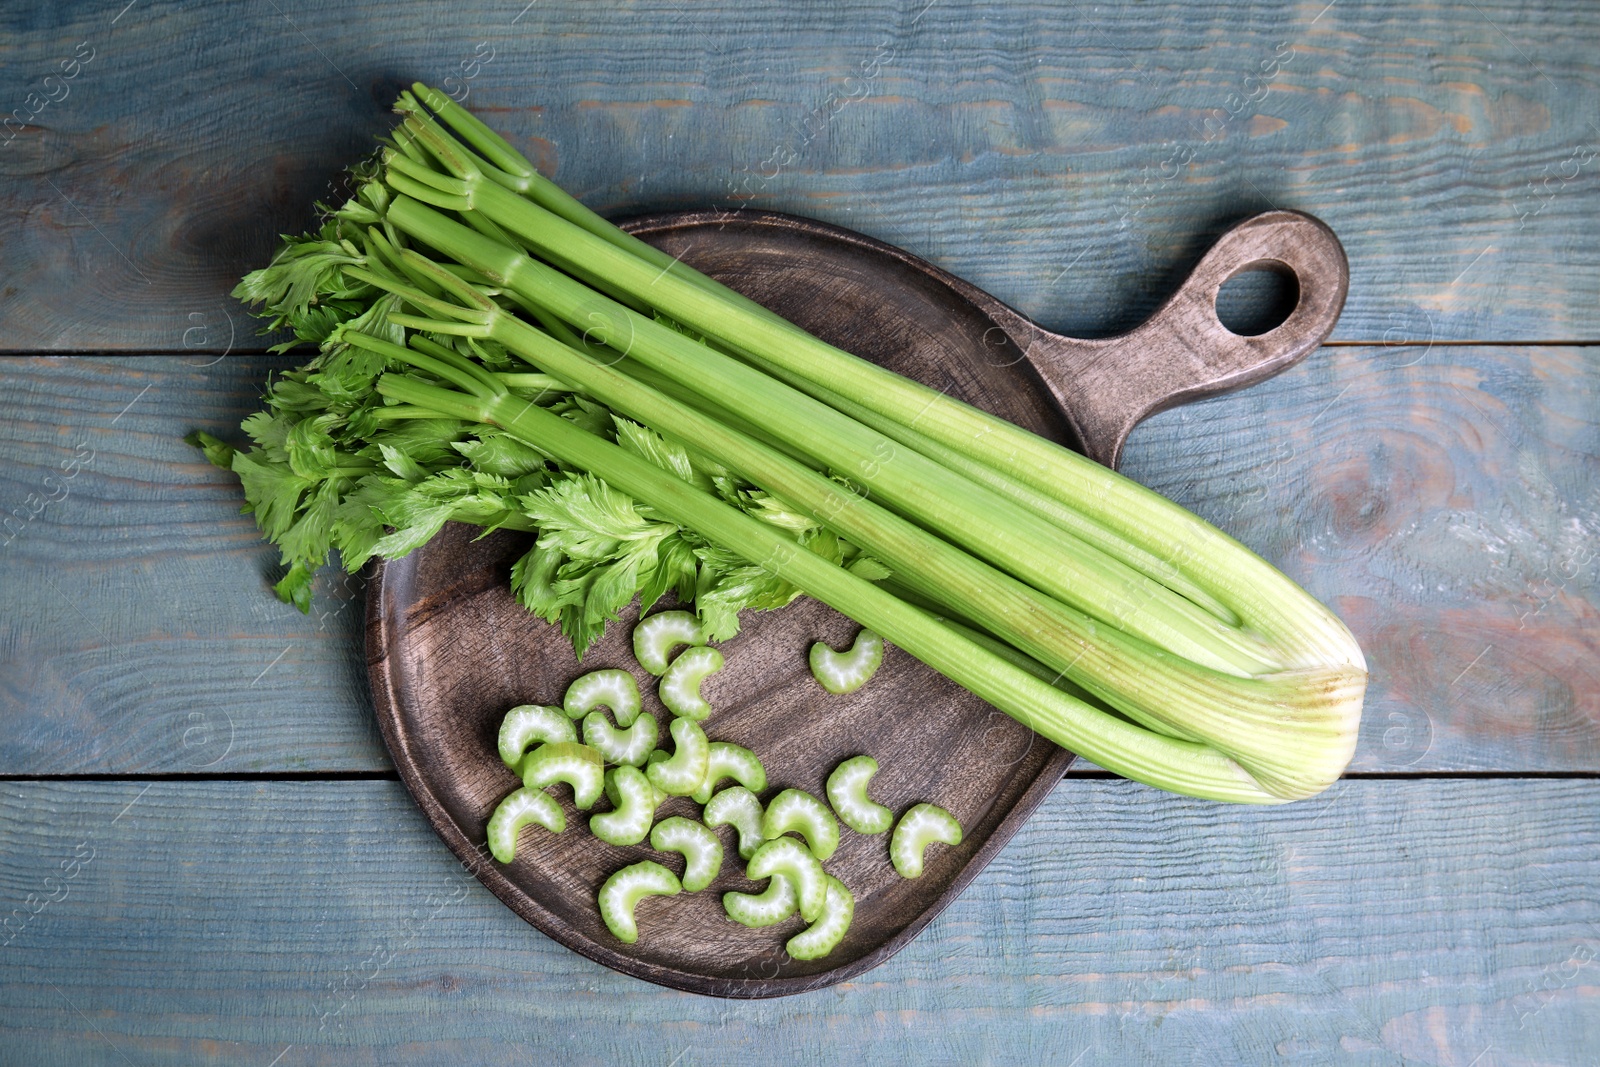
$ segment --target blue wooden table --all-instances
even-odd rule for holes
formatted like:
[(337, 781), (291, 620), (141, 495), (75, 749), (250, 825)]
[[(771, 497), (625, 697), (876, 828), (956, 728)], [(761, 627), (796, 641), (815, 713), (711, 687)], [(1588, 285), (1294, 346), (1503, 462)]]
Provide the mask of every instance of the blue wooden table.
[[(33, 4), (10, 0), (0, 13), (0, 628), (0, 1064), (805, 1063), (1600, 1065), (1600, 176), (1600, 8), (1591, 3), (1163, 2), (1123, 6), (928, 0), (463, 3)], [(276, 367), (228, 290), (388, 126), (387, 103), (413, 77), (447, 84), (585, 201), (606, 213), (741, 204), (822, 218), (911, 249), (1066, 333), (1113, 333), (1146, 316), (1222, 227), (1271, 205), (1315, 212), (1345, 240), (1353, 274), (1347, 312), (1329, 344), (1278, 380), (1153, 418), (1131, 438), (1124, 470), (1243, 538), (1341, 613), (1367, 649), (1373, 679), (1353, 772), (1319, 799), (1248, 811), (1169, 796), (1086, 769), (1073, 771), (1020, 836), (914, 946), (853, 983), (776, 1002), (725, 1002), (671, 992), (600, 969), (525, 926), (456, 865), (396, 780), (374, 727), (363, 672), (360, 585), (328, 576), (308, 617), (269, 596), (273, 564), (232, 484), (179, 440), (191, 428), (231, 432)]]

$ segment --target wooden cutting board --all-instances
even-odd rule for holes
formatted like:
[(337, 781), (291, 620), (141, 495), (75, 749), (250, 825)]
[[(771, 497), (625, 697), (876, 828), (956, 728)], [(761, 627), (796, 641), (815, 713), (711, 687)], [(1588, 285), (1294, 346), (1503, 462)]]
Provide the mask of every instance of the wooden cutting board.
[[(614, 939), (599, 918), (595, 896), (606, 876), (646, 857), (681, 871), (681, 860), (641, 846), (621, 848), (599, 842), (567, 799), (567, 832), (525, 831), (509, 867), (488, 858), (484, 830), (495, 805), (521, 783), (496, 755), (497, 728), (506, 709), (521, 703), (559, 704), (569, 681), (591, 669), (631, 669), (663, 729), (669, 718), (630, 651), (636, 604), (579, 663), (558, 629), (527, 614), (509, 593), (509, 566), (532, 545), (530, 536), (501, 532), (477, 541), (474, 528), (451, 525), (424, 548), (380, 568), (368, 592), (367, 643), (371, 687), (382, 734), (404, 782), (446, 844), (493, 893), (539, 930), (589, 958), (638, 978), (689, 991), (726, 997), (768, 997), (815, 989), (861, 974), (898, 951), (959, 894), (1047, 796), (1073, 757), (895, 648), (878, 674), (855, 695), (828, 695), (810, 676), (805, 653), (815, 639), (845, 647), (858, 627), (832, 610), (805, 598), (778, 612), (746, 612), (741, 634), (720, 646), (728, 664), (703, 687), (715, 710), (703, 724), (709, 737), (755, 749), (768, 771), (769, 791), (796, 786), (822, 798), (826, 775), (845, 757), (867, 752), (881, 764), (871, 795), (898, 812), (927, 800), (951, 810), (966, 830), (960, 847), (934, 849), (921, 879), (901, 880), (888, 861), (887, 835), (863, 836), (844, 829), (840, 848), (826, 866), (856, 895), (855, 918), (846, 939), (824, 960), (796, 961), (782, 950), (800, 918), (755, 932), (726, 919), (720, 897), (728, 888), (754, 891), (726, 829), (724, 871), (706, 892), (646, 900), (639, 906), (640, 940), (630, 947)], [(1332, 331), (1348, 287), (1345, 254), (1331, 231), (1308, 215), (1277, 211), (1253, 217), (1223, 234), (1174, 296), (1147, 323), (1120, 337), (1085, 341), (1052, 334), (973, 286), (891, 246), (815, 221), (762, 212), (692, 212), (636, 218), (626, 228), (840, 347), (942, 390), (1114, 466), (1129, 429), (1157, 409), (1256, 382), (1302, 359)], [(1257, 267), (1292, 275), (1299, 296), (1286, 320), (1261, 335), (1243, 338), (1220, 325), (1215, 310), (1217, 291), (1231, 277)], [(699, 817), (699, 805), (674, 797), (657, 814)]]

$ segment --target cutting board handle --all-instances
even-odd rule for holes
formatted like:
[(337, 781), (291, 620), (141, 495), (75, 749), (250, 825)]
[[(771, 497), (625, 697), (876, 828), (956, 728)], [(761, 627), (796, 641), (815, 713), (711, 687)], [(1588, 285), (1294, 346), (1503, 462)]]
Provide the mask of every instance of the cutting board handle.
[[(1239, 388), (1265, 379), (1303, 359), (1332, 332), (1348, 292), (1348, 261), (1339, 240), (1323, 222), (1297, 211), (1276, 210), (1253, 216), (1223, 233), (1179, 288), (1144, 324), (1121, 336), (1090, 340), (1068, 338), (1049, 332), (1021, 316), (1001, 324), (1034, 366), (1072, 424), (1088, 456), (1115, 468), (1128, 434), (1139, 421), (1174, 404)], [(1297, 304), (1284, 322), (1257, 336), (1240, 336), (1221, 324), (1215, 306), (1220, 287), (1240, 273), (1265, 268), (1292, 274), (1298, 286)]]

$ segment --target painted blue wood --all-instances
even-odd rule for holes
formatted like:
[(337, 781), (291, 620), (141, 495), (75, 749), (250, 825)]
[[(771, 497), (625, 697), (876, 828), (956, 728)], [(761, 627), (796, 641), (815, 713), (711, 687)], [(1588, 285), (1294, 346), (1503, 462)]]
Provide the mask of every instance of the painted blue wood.
[(1600, 369), (1591, 348), (1435, 346), (1325, 348), (1295, 370), (1249, 390), (1161, 413), (1133, 434), (1123, 472), (1202, 515), (1271, 560), (1345, 619), (1366, 653), (1371, 676), (1355, 767), (1364, 770), (1594, 769), (1600, 752), (1600, 407)]
[[(1062, 1065), (1287, 1064), (1588, 1065), (1600, 1043), (1600, 899), (1600, 785), (1592, 781), (1409, 781), (1345, 782), (1326, 797), (1277, 809), (1241, 809), (1178, 799), (1118, 781), (1067, 781), (962, 898), (901, 955), (849, 985), (767, 1003), (721, 1001), (660, 989), (601, 968), (543, 938), (463, 873), (396, 783), (7, 783), (0, 786), (0, 898), (12, 923), (0, 951), (0, 1060), (39, 1067), (98, 1064), (532, 1064)], [(644, 923), (668, 919), (672, 901), (659, 901)]]
[(1273, 205), (1321, 215), (1346, 241), (1354, 268), (1340, 339), (1599, 339), (1595, 95), (1600, 9), (1582, 0), (1395, 5), (1371, 0), (1128, 5), (859, 0), (818, 9), (794, 3), (660, 0), (611, 5), (545, 0), (529, 5), (292, 2), (238, 6), (143, 0), (126, 8), (10, 5), (0, 16), (0, 128), (1, 345), (14, 349), (218, 350), (247, 331), (226, 291), (270, 253), (277, 232), (302, 228), (333, 177), (390, 125), (385, 111), (399, 87), (417, 77), (447, 84), (584, 200), (607, 212), (746, 204), (824, 218), (913, 250), (1064, 330), (1103, 333), (1138, 322), (1225, 223)]
[[(300, 617), (264, 590), (273, 565), (229, 482), (176, 441), (185, 429), (235, 426), (272, 361), (236, 356), (262, 344), (226, 291), (388, 125), (387, 102), (412, 77), (444, 81), (584, 200), (607, 212), (744, 204), (825, 218), (912, 249), (1067, 332), (1106, 333), (1139, 321), (1226, 222), (1270, 205), (1309, 209), (1334, 225), (1352, 255), (1352, 294), (1336, 347), (1251, 392), (1160, 415), (1131, 439), (1127, 470), (1258, 547), (1351, 620), (1375, 673), (1356, 766), (1366, 770), (1595, 770), (1600, 759), (1596, 369), (1588, 348), (1457, 347), (1442, 341), (1597, 340), (1595, 53), (1600, 10), (1586, 3), (1079, 5), (857, 0), (821, 9), (774, 3), (337, 4), (199, 5), (143, 0), (100, 8), (10, 4), (0, 18), (0, 349), (182, 353), (168, 359), (0, 361), (0, 774), (319, 771), (386, 768), (361, 677), (358, 587), (329, 583), (322, 616)], [(776, 1003), (724, 1003), (658, 990), (594, 966), (537, 935), (465, 877), (394, 782), (0, 782), (0, 1061), (35, 1064), (388, 1062), (1094, 1064), (1590, 1064), (1600, 1043), (1594, 781), (1348, 780), (1319, 800), (1267, 811), (1218, 808), (1107, 780), (1070, 780), (963, 898), (904, 954), (850, 986)]]
[(262, 541), (232, 475), (211, 467), (180, 438), (192, 428), (235, 437), (270, 371), (292, 360), (195, 357), (151, 359), (0, 358), (0, 674), (0, 773), (39, 773), (382, 769), (388, 766), (370, 711), (362, 652), (363, 583), (332, 571), (324, 577), (315, 614), (305, 616), (274, 598), (268, 582), (277, 576), (275, 552)]

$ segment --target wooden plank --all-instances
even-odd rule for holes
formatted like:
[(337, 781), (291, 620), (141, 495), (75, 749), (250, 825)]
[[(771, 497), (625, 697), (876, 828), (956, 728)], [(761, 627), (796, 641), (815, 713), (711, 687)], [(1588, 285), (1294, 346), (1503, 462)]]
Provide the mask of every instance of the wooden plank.
[(1179, 800), (1118, 781), (1068, 781), (957, 903), (901, 955), (849, 985), (765, 1003), (722, 1001), (663, 990), (601, 968), (537, 935), (463, 873), (395, 783), (7, 783), (0, 786), (0, 895), (11, 918), (0, 952), (0, 1028), (9, 1061), (34, 1064), (430, 1062), (921, 1064), (1419, 1063), (1462, 1066), (1589, 1064), (1600, 1041), (1600, 899), (1600, 782), (1412, 780), (1346, 782), (1331, 797), (1275, 809), (1242, 809)]
[(1123, 471), (1216, 523), (1271, 560), (1340, 614), (1360, 640), (1372, 670), (1356, 769), (1596, 769), (1600, 748), (1600, 395), (1592, 348), (1417, 347), (1327, 348), (1291, 372), (1241, 393), (1168, 411), (1147, 422), (1132, 437)]
[[(1241, 393), (1160, 414), (1131, 437), (1126, 472), (1228, 529), (1342, 613), (1366, 648), (1373, 674), (1356, 770), (1600, 770), (1600, 639), (1600, 381), (1584, 348), (1436, 346), (1432, 348), (1326, 348), (1283, 376)], [(269, 370), (288, 360), (231, 357), (212, 366), (199, 356), (0, 359), (0, 523), (26, 516), (39, 500), (66, 491), (0, 549), (0, 773), (388, 768), (371, 724), (359, 635), (361, 586), (329, 576), (311, 618), (278, 603), (264, 586), (276, 558), (238, 507), (238, 487), (178, 440), (194, 426), (233, 436)], [(66, 482), (59, 467), (88, 447), (95, 459)]]
[(1340, 339), (1591, 339), (1600, 337), (1600, 261), (1592, 254), (1600, 218), (1592, 116), (1600, 8), (1575, 0), (1526, 7), (1505, 0), (1422, 5), (1229, 2), (1111, 7), (857, 0), (817, 13), (778, 2), (652, 0), (602, 7), (565, 0), (505, 7), (299, 2), (229, 12), (159, 0), (121, 10), (89, 8), (25, 22), (0, 41), (0, 97), (13, 116), (0, 135), (0, 235), (9, 268), (0, 293), (8, 349), (222, 350), (251, 332), (227, 291), (236, 277), (268, 256), (278, 231), (302, 229), (333, 176), (390, 125), (384, 111), (403, 82), (419, 77), (447, 83), (587, 202), (606, 212), (752, 204), (848, 225), (921, 254), (1065, 332), (1106, 333), (1144, 317), (1224, 224), (1269, 206), (1298, 207), (1322, 216), (1345, 240), (1355, 270)]
[(277, 556), (243, 514), (236, 478), (212, 467), (180, 438), (193, 427), (237, 437), (238, 422), (252, 410), (268, 371), (293, 362), (268, 359), (163, 358), (158, 360), (43, 357), (0, 359), (0, 678), (0, 769), (7, 773), (306, 770), (388, 767), (369, 708), (361, 649), (362, 582), (329, 573), (315, 614), (306, 617), (271, 594)]

